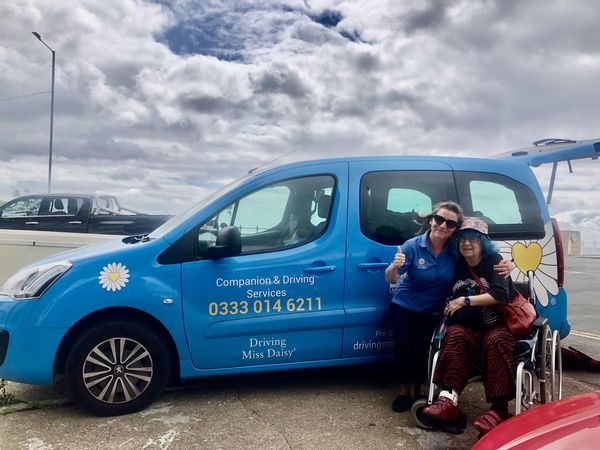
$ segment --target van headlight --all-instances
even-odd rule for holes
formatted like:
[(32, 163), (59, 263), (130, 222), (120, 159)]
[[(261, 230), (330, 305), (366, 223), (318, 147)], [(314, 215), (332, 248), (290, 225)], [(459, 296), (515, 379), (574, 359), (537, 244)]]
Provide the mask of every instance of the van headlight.
[(73, 266), (70, 261), (59, 261), (61, 262), (51, 263), (24, 269), (19, 271), (7, 280), (2, 288), (1, 294), (8, 296), (16, 300), (24, 300), (40, 298), (48, 288)]

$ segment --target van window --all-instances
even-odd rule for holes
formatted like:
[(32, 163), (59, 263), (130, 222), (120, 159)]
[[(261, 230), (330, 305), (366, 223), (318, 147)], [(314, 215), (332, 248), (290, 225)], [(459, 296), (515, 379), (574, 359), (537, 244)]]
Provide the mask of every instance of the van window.
[(469, 186), (472, 202), (472, 208), (475, 215), (483, 216), (487, 217), (490, 223), (501, 224), (518, 224), (522, 223), (522, 219), (515, 194), (512, 190), (500, 184), (486, 181), (471, 181)]
[(215, 243), (218, 230), (227, 226), (235, 226), (240, 230), (242, 237), (242, 254), (270, 251), (303, 244), (312, 241), (323, 233), (329, 220), (332, 198), (335, 182), (334, 176), (322, 175), (288, 180), (271, 185), (251, 193), (229, 205), (208, 221), (200, 228), (198, 236), (198, 255), (202, 256), (208, 247)]
[(400, 213), (405, 213), (414, 211), (423, 216), (427, 214), (431, 211), (432, 206), (430, 197), (420, 192), (413, 189), (402, 189), (392, 188), (388, 194), (387, 210)]
[(438, 171), (387, 171), (367, 173), (361, 180), (360, 211), (361, 229), (364, 235), (373, 240), (383, 244), (398, 245), (415, 236), (421, 227), (422, 217), (430, 212), (433, 205), (438, 202), (446, 200), (456, 200), (456, 192), (451, 172)]
[[(274, 228), (282, 222), (287, 204), (290, 199), (290, 188), (287, 186), (272, 186), (249, 195), (237, 203), (237, 210), (235, 214), (235, 218), (230, 222), (240, 230), (242, 236), (260, 233)], [(229, 208), (232, 212), (234, 208)]]
[(466, 216), (475, 216), (480, 217), (488, 223), (490, 236), (494, 239), (536, 239), (544, 237), (544, 229), (543, 216), (533, 192), (526, 186), (506, 176), (490, 173), (468, 172), (455, 172), (460, 203)]

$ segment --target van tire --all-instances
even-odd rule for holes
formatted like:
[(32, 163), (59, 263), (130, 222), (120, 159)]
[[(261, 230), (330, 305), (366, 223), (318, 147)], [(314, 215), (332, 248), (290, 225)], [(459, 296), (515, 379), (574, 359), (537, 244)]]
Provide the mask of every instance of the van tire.
[(127, 414), (142, 410), (156, 399), (166, 387), (170, 373), (170, 362), (168, 350), (158, 334), (147, 325), (125, 320), (120, 320), (97, 325), (85, 331), (74, 343), (67, 358), (66, 369), (66, 382), (76, 399), (95, 414), (102, 416), (110, 416)]

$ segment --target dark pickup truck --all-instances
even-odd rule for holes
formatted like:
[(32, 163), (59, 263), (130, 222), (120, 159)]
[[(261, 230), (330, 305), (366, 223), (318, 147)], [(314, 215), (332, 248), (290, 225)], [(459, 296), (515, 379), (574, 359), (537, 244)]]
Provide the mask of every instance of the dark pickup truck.
[(149, 233), (168, 220), (172, 216), (142, 214), (132, 210), (121, 207), (114, 196), (104, 195), (49, 194), (29, 195), (18, 197), (0, 206), (0, 229), (6, 229), (52, 231), (120, 235), (133, 235)]

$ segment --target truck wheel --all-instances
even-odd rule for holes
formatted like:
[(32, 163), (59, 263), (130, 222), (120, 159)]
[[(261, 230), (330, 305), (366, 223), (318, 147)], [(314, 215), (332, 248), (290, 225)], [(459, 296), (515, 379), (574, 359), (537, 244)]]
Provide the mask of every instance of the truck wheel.
[(66, 369), (67, 383), (77, 400), (96, 414), (104, 416), (126, 414), (142, 410), (158, 397), (166, 386), (170, 371), (170, 361), (167, 348), (156, 333), (148, 326), (129, 321), (114, 321), (90, 328), (76, 340), (67, 359)]

